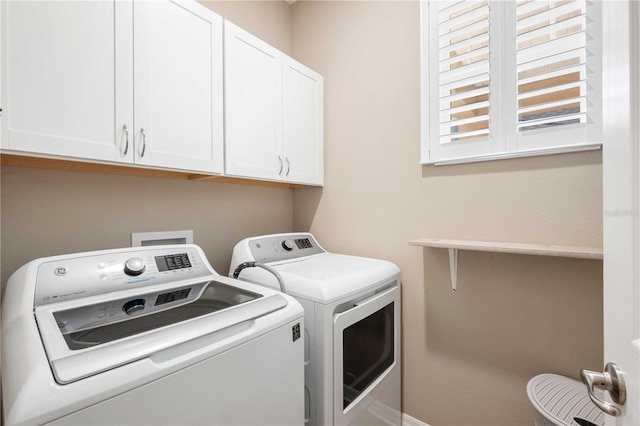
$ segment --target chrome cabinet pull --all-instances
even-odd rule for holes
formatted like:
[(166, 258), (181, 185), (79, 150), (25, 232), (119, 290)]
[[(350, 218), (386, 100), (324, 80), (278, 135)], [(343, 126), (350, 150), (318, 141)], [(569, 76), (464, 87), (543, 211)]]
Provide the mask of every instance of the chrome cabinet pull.
[(129, 145), (129, 134), (127, 124), (123, 125), (123, 129), (125, 133), (125, 146), (123, 154), (125, 157), (128, 153)]
[[(607, 363), (605, 367), (605, 371), (601, 373), (583, 369), (581, 373), (582, 382), (588, 387), (588, 394), (591, 400), (599, 409), (608, 414), (615, 417), (620, 416), (622, 411), (620, 407), (626, 403), (626, 388), (624, 380), (617, 365), (613, 363)], [(602, 388), (610, 394), (613, 404), (602, 400), (595, 396), (594, 391), (594, 387)]]
[(288, 177), (290, 172), (290, 162), (288, 158), (286, 158), (287, 166), (287, 171), (285, 176)]
[(283, 170), (283, 162), (281, 157), (279, 155), (278, 158), (280, 164), (280, 168), (278, 174), (281, 175)]
[(143, 127), (140, 131), (141, 132), (142, 140), (142, 147), (140, 155), (141, 158), (143, 158), (145, 154), (146, 148), (146, 134)]

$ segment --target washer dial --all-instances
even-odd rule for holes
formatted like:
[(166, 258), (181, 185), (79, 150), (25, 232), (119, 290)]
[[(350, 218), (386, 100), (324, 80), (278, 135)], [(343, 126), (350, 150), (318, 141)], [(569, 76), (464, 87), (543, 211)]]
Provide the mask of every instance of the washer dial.
[(137, 312), (144, 310), (145, 304), (145, 299), (140, 298), (138, 299), (134, 299), (127, 302), (123, 305), (122, 309), (127, 315), (131, 315)]
[(124, 265), (124, 271), (126, 275), (132, 276), (136, 276), (140, 275), (144, 272), (146, 268), (142, 259), (135, 257), (127, 260)]

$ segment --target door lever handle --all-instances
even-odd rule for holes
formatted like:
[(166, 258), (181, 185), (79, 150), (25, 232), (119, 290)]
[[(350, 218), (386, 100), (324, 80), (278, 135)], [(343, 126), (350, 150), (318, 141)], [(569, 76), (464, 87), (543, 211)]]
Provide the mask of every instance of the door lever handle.
[[(607, 414), (617, 417), (621, 415), (622, 411), (620, 407), (626, 403), (626, 388), (624, 380), (619, 369), (615, 363), (607, 363), (604, 372), (596, 372), (585, 369), (581, 370), (581, 376), (583, 383), (587, 386), (588, 394), (592, 402), (601, 410)], [(595, 386), (609, 392), (613, 403), (606, 402), (597, 397), (594, 393)]]

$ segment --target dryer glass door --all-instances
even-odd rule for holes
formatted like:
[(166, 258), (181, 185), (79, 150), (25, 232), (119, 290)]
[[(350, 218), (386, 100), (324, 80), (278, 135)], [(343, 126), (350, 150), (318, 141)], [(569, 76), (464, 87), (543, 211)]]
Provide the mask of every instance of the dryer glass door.
[(381, 290), (363, 300), (355, 301), (351, 308), (334, 316), (334, 406), (337, 424), (348, 424), (374, 400), (381, 391), (383, 385), (390, 373), (399, 362), (399, 324), (400, 290), (395, 282), (392, 287)]
[(343, 408), (347, 408), (368, 386), (391, 366), (394, 360), (394, 302), (391, 303), (353, 324), (343, 330)]

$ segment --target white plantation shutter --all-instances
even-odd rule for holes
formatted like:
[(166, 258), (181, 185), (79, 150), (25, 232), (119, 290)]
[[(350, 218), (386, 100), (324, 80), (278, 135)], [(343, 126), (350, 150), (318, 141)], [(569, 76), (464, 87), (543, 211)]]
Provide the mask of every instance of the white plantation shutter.
[(489, 137), (490, 78), (489, 59), (490, 48), (489, 25), (489, 7), (487, 1), (462, 1), (454, 4), (442, 3), (438, 15), (439, 38), (438, 61), (439, 87), (439, 126), (440, 144), (475, 138)]
[(524, 131), (553, 126), (582, 123), (586, 123), (586, 0), (581, 0), (568, 1), (530, 1), (520, 3), (516, 9), (517, 20), (516, 27), (517, 97), (517, 131)]
[(437, 141), (436, 151), (438, 155), (445, 156), (458, 155), (467, 151), (477, 154), (488, 152), (491, 133), (490, 125), (491, 95), (491, 43), (490, 6), (487, 0), (435, 1), (430, 23), (437, 31), (431, 41), (435, 57), (430, 64), (433, 73), (435, 88), (432, 92), (431, 108), (437, 118), (431, 122), (431, 130), (432, 138)]
[(423, 92), (423, 130), (423, 158), (423, 162), (469, 157), (478, 157), (546, 149), (561, 149), (568, 146), (586, 146), (595, 142), (600, 143), (600, 117), (601, 91), (598, 41), (600, 37), (599, 3), (586, 0), (531, 0), (505, 1), (481, 0), (441, 1), (431, 0), (423, 9)]

